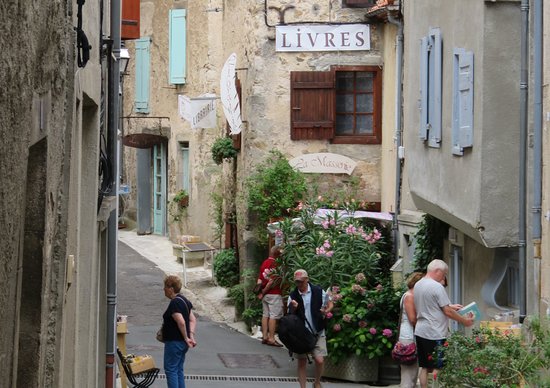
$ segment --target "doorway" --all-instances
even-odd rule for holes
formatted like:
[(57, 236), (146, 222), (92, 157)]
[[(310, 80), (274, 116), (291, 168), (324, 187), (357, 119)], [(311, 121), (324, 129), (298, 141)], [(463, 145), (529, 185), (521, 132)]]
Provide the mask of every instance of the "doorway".
[(166, 235), (167, 211), (167, 205), (166, 196), (167, 190), (166, 181), (166, 143), (161, 143), (153, 146), (153, 234)]

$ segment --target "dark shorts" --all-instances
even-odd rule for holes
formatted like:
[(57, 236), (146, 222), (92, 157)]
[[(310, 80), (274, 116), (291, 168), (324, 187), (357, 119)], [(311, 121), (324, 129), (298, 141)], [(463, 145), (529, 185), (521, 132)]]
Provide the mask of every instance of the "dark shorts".
[(441, 369), (443, 365), (442, 358), (441, 354), (436, 354), (436, 348), (443, 345), (446, 339), (434, 340), (426, 339), (415, 335), (416, 340), (418, 359), (419, 366), (424, 368), (433, 369)]

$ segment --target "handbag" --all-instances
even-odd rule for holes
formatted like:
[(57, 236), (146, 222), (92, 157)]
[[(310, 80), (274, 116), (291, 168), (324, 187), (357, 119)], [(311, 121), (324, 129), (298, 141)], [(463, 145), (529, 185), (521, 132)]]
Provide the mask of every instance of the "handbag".
[[(409, 365), (415, 363), (417, 359), (417, 351), (415, 341), (408, 344), (404, 344), (398, 340), (395, 344), (393, 348), (391, 353), (392, 359), (404, 365)], [(399, 334), (401, 327), (403, 312), (403, 308), (404, 298), (402, 298), (400, 305), (399, 329), (397, 338), (399, 338)]]
[(164, 343), (165, 342), (163, 336), (163, 325), (161, 325), (160, 329), (157, 331), (156, 336), (156, 340), (162, 343)]
[(415, 363), (417, 359), (416, 345), (413, 341), (409, 344), (404, 344), (398, 341), (394, 346), (391, 353), (392, 359), (404, 365), (409, 365)]

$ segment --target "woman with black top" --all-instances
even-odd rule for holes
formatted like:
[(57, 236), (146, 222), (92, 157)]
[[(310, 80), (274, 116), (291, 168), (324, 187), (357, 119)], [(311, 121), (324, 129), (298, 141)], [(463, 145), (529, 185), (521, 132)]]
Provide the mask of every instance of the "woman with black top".
[(171, 299), (167, 309), (163, 315), (163, 325), (162, 329), (165, 346), (164, 349), (164, 366), (168, 388), (185, 388), (184, 373), (183, 367), (186, 354), (189, 348), (196, 346), (194, 335), (196, 324), (196, 319), (192, 311), (193, 306), (189, 300), (179, 293), (183, 284), (178, 276), (171, 275), (166, 277), (164, 281), (164, 292), (166, 297)]

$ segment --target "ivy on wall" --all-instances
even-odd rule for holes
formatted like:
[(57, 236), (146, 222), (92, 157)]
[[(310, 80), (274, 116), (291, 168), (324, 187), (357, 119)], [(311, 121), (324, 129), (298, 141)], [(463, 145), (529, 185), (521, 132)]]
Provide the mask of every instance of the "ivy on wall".
[(444, 253), (444, 242), (448, 235), (449, 225), (433, 216), (426, 214), (419, 226), (418, 231), (415, 236), (416, 238), (416, 244), (413, 263), (414, 271), (422, 272), (426, 272), (427, 267), (430, 262), (435, 259), (443, 259)]

